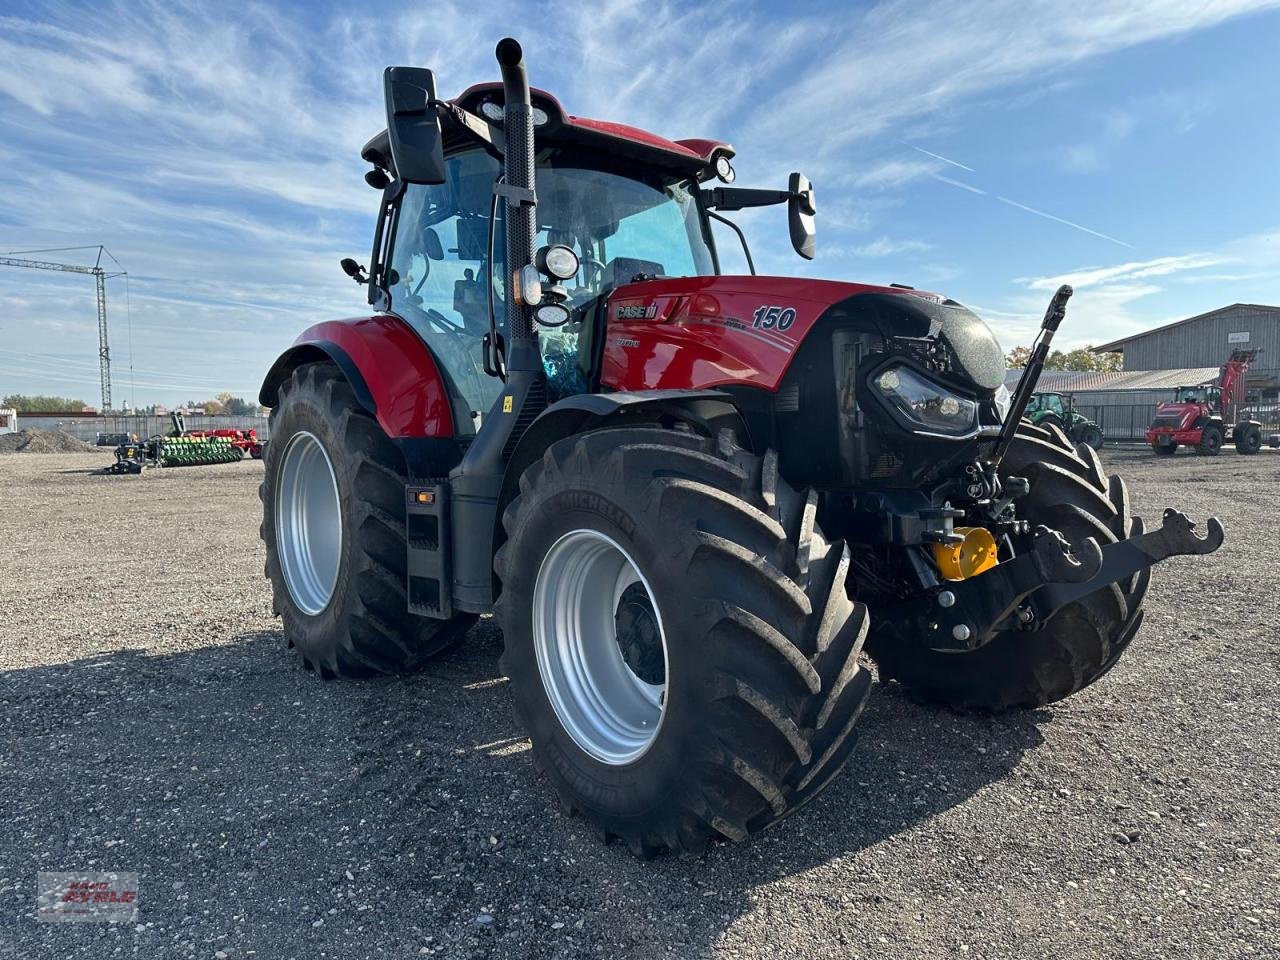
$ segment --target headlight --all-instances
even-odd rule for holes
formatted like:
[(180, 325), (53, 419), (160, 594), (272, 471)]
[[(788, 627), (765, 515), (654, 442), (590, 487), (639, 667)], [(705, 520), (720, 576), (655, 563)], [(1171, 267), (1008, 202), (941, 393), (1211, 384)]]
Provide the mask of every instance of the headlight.
[[(494, 123), (503, 123), (505, 116), (503, 104), (491, 100), (486, 100), (480, 104), (479, 111), (485, 118)], [(535, 128), (546, 125), (549, 120), (548, 114), (541, 108), (537, 106), (531, 106), (530, 112), (532, 124)]]
[(973, 400), (960, 396), (907, 367), (900, 365), (884, 370), (874, 377), (871, 383), (883, 400), (906, 421), (927, 431), (950, 436), (963, 436), (973, 432), (977, 425), (977, 405)]

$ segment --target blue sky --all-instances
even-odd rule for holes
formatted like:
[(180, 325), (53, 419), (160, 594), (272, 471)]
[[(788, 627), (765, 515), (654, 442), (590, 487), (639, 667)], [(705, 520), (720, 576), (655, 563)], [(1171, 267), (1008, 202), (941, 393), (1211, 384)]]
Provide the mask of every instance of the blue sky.
[[(376, 194), (363, 184), (359, 148), (380, 126), (380, 69), (393, 62), (431, 66), (447, 95), (494, 76), (493, 44), (508, 32), (523, 41), (532, 82), (557, 94), (572, 113), (629, 122), (674, 137), (711, 136), (735, 143), (739, 185), (781, 186), (793, 168), (811, 176), (820, 199), (818, 258), (809, 265), (792, 255), (780, 211), (743, 215), (760, 272), (912, 284), (952, 295), (987, 316), (1006, 347), (1029, 341), (1049, 293), (1064, 279), (1078, 288), (1060, 344), (1094, 343), (1236, 301), (1280, 303), (1280, 132), (1273, 100), (1280, 83), (1280, 0), (895, 2), (756, 4), (632, 2), (335, 4), (29, 3), (0, 0), (0, 251), (104, 243), (131, 273), (127, 315), (122, 281), (109, 283), (116, 398), (145, 404), (207, 397), (223, 389), (251, 396), (270, 362), (308, 322), (361, 312), (364, 298), (336, 267), (340, 256), (367, 257)], [(97, 404), (96, 320), (90, 278), (0, 267), (0, 391), (72, 394)]]

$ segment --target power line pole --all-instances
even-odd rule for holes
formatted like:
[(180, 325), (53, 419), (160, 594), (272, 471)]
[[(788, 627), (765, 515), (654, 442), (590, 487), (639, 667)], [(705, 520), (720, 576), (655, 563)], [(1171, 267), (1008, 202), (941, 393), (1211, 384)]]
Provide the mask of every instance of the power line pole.
[[(109, 273), (100, 265), (104, 254), (118, 264), (104, 246), (98, 244), (95, 264), (91, 266), (0, 256), (0, 265), (93, 275), (95, 279), (98, 322), (100, 379), (101, 383), (101, 409), (104, 414), (112, 408), (109, 337), (107, 319), (106, 280), (127, 275), (125, 271)], [(59, 252), (59, 250), (34, 250), (30, 251), (13, 251), (17, 253), (32, 253)], [(95, 248), (72, 248), (60, 248), (61, 250), (95, 249)]]

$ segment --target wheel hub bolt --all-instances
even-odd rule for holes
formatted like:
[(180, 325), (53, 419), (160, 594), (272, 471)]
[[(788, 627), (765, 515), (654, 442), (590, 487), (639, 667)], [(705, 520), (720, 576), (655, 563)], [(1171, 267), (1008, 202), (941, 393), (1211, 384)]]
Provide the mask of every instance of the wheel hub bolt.
[(953, 606), (956, 600), (955, 595), (950, 591), (942, 591), (937, 597), (937, 601), (940, 606), (944, 608), (949, 608)]

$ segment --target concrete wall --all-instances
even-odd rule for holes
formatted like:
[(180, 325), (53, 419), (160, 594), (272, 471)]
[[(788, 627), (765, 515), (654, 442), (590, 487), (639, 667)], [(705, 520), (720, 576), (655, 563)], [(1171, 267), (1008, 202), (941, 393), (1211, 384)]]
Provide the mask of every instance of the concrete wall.
[[(169, 416), (130, 416), (44, 417), (37, 415), (20, 415), (18, 425), (19, 429), (61, 430), (87, 442), (94, 443), (98, 433), (123, 433), (134, 434), (141, 438), (167, 433), (173, 428)], [(192, 416), (184, 418), (187, 430), (210, 430), (224, 428), (241, 429), (256, 428), (259, 438), (266, 439), (268, 435), (268, 421), (267, 417), (242, 416)]]

